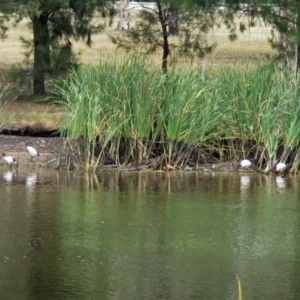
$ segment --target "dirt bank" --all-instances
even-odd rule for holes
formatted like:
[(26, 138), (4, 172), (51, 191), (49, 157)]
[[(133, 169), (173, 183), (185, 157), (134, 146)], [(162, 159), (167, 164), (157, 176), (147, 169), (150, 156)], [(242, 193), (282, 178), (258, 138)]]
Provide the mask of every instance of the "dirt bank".
[[(33, 163), (44, 166), (54, 166), (58, 153), (61, 149), (63, 144), (63, 140), (59, 137), (34, 137), (24, 136), (4, 135), (0, 135), (0, 153), (4, 153), (18, 158), (19, 166), (25, 165), (32, 164), (33, 162), (26, 148), (25, 143), (28, 143), (35, 148), (36, 148), (40, 155)], [(1, 158), (0, 166), (3, 166), (7, 163)]]
[(39, 136), (47, 137), (57, 135), (61, 124), (64, 113), (64, 107), (51, 103), (38, 103), (33, 100), (21, 101), (15, 100), (17, 99), (7, 98), (14, 92), (11, 92), (4, 100), (0, 102), (1, 106), (0, 111), (0, 117), (1, 133), (7, 135), (16, 135)]

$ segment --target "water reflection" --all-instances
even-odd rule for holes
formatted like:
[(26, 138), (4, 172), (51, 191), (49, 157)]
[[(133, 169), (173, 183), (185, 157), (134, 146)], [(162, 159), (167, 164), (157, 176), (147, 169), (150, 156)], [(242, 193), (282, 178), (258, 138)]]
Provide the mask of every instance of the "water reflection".
[(250, 184), (251, 180), (250, 176), (246, 175), (248, 176), (242, 175), (240, 178), (240, 187), (242, 191), (246, 191), (250, 188)]
[(298, 299), (300, 295), (298, 279), (300, 275), (299, 190), (299, 178), (285, 178), (256, 174), (177, 172), (162, 173), (148, 172), (102, 172), (98, 174), (68, 173), (37, 170), (21, 170), (13, 174), (3, 171), (0, 184), (0, 286), (3, 299), (39, 299), (237, 299), (236, 274), (242, 279), (245, 299)]
[(29, 173), (26, 178), (26, 183), (25, 183), (27, 187), (31, 187), (36, 185), (37, 178), (37, 174), (35, 173)]
[(285, 189), (286, 187), (286, 178), (281, 176), (276, 176), (276, 187), (279, 189)]
[(6, 171), (2, 172), (2, 176), (3, 182), (21, 185), (23, 184), (27, 187), (36, 187), (41, 185), (45, 188), (49, 187), (66, 188), (71, 189), (74, 187), (83, 191), (97, 190), (112, 191), (120, 193), (127, 191), (138, 193), (143, 193), (151, 191), (153, 193), (172, 193), (184, 190), (194, 191), (200, 188), (206, 191), (214, 189), (217, 193), (221, 193), (239, 190), (245, 192), (254, 191), (260, 187), (265, 187), (274, 185), (275, 189), (293, 189), (295, 184), (297, 184), (297, 178), (293, 178), (278, 176), (271, 176), (252, 174), (241, 174), (229, 173), (225, 174), (221, 173), (214, 173), (176, 172), (163, 173), (157, 172), (148, 173), (138, 172), (104, 172), (97, 174), (73, 173), (56, 172), (47, 170), (38, 170), (34, 172), (30, 170), (20, 171)]
[(12, 182), (14, 176), (14, 172), (12, 171), (8, 171), (4, 173), (3, 172), (3, 177), (4, 181), (8, 183)]

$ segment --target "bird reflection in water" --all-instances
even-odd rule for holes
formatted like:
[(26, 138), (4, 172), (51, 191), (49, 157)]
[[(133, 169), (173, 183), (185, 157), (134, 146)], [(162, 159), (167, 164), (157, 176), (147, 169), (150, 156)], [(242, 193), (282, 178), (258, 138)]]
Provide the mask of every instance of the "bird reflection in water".
[(37, 174), (35, 173), (29, 173), (27, 177), (26, 178), (26, 186), (29, 187), (35, 186), (37, 181)]
[(276, 187), (280, 189), (285, 189), (286, 187), (286, 179), (282, 176), (276, 176)]
[(244, 176), (246, 175), (240, 177), (240, 189), (243, 191), (245, 191), (249, 189), (250, 187), (250, 183), (251, 181), (250, 176)]
[(3, 172), (3, 177), (4, 181), (9, 183), (13, 181), (14, 176), (14, 172), (12, 171), (8, 171), (4, 173)]

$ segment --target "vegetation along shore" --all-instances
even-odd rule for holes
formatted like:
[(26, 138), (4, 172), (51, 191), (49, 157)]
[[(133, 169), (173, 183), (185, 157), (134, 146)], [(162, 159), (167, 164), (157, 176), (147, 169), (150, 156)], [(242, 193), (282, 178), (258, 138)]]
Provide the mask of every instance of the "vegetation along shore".
[[(299, 24), (296, 13), (299, 5), (298, 1), (290, 1), (288, 6), (270, 6), (268, 1), (254, 2), (250, 5), (240, 5), (228, 1), (212, 2), (208, 5), (195, 1), (166, 1), (158, 0), (149, 7), (143, 3), (131, 10), (128, 1), (121, 1), (116, 4), (110, 1), (93, 1), (91, 8), (70, 6), (68, 10), (58, 1), (55, 6), (51, 1), (32, 1), (24, 7), (25, 14), (19, 11), (13, 11), (9, 1), (0, 9), (5, 17), (0, 23), (0, 33), (7, 48), (11, 49), (8, 54), (2, 49), (1, 74), (3, 79), (0, 95), (3, 104), (0, 109), (0, 121), (5, 133), (18, 132), (28, 133), (28, 123), (35, 123), (35, 134), (60, 134), (60, 146), (52, 150), (57, 161), (52, 164), (58, 168), (96, 170), (102, 167), (114, 167), (143, 170), (179, 170), (238, 171), (241, 159), (250, 159), (252, 169), (267, 173), (276, 171), (277, 163), (285, 163), (284, 173), (298, 173), (300, 164), (299, 151), (300, 140), (299, 67), (299, 48)], [(21, 46), (26, 46), (25, 61), (18, 59), (19, 66), (10, 60), (12, 51), (21, 51)], [(30, 79), (31, 94), (20, 92)], [(23, 111), (24, 101), (33, 103)], [(16, 48), (16, 36), (23, 34)], [(84, 41), (91, 47), (84, 53)], [(14, 38), (10, 37), (9, 30), (15, 30)], [(83, 51), (81, 61), (78, 56)], [(24, 24), (29, 25), (26, 32)], [(46, 111), (41, 113), (44, 106)]]
[(244, 157), (251, 157), (259, 170), (266, 172), (271, 171), (279, 161), (288, 164), (290, 172), (297, 172), (299, 167), (300, 111), (298, 80), (289, 69), (283, 70), (272, 64), (257, 64), (229, 67), (220, 67), (205, 73), (198, 70), (182, 69), (170, 71), (167, 76), (154, 69), (144, 60), (132, 56), (121, 61), (112, 59), (102, 60), (97, 64), (85, 66), (73, 71), (69, 77), (62, 81), (52, 81), (61, 105), (65, 105), (69, 113), (65, 115), (61, 130), (69, 142), (70, 156), (75, 154), (82, 159), (87, 169), (109, 161), (118, 165), (129, 164), (139, 168), (150, 168), (155, 170), (198, 169), (200, 164), (219, 162), (237, 162)]

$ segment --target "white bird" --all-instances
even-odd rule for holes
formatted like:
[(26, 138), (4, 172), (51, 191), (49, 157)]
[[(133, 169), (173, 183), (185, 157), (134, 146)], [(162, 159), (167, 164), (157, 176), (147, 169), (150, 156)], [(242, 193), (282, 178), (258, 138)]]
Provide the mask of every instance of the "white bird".
[(243, 159), (240, 163), (239, 166), (243, 168), (249, 168), (252, 164), (252, 162), (251, 161), (247, 159)]
[(17, 164), (17, 159), (11, 156), (6, 156), (5, 153), (2, 153), (1, 157), (3, 157), (6, 162), (7, 162), (10, 167), (14, 164)]
[(283, 169), (285, 169), (287, 165), (284, 163), (278, 163), (276, 166), (276, 172), (281, 172), (285, 170)]
[(26, 143), (26, 147), (31, 157), (34, 158), (38, 156), (39, 156), (39, 152), (33, 147), (28, 145), (28, 143)]

